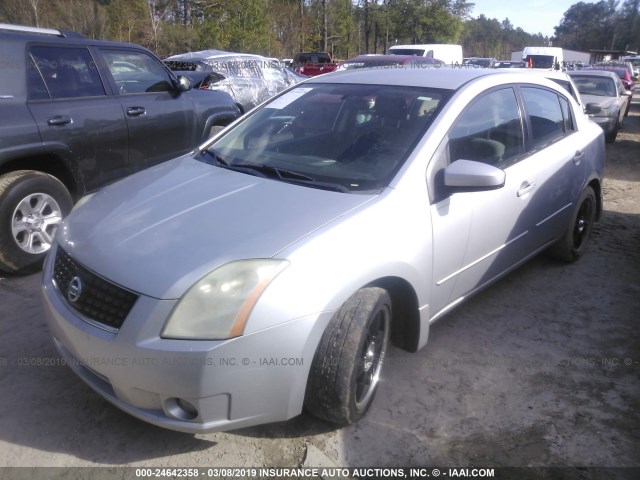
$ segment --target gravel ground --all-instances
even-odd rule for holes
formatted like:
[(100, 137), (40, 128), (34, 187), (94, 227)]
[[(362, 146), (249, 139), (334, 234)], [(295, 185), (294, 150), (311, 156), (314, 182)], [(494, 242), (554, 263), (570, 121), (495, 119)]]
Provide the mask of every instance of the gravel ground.
[(42, 364), (57, 357), (43, 318), (39, 293), (39, 275), (0, 278), (0, 467), (49, 466), (259, 467), (340, 466), (521, 466), (640, 467), (640, 331), (638, 323), (640, 307), (640, 104), (635, 103), (617, 142), (608, 146), (605, 191), (606, 211), (595, 231), (589, 253), (577, 264), (567, 265), (539, 256), (448, 315), (432, 328), (428, 346), (415, 355), (392, 349), (385, 364), (380, 391), (368, 415), (356, 425), (340, 429), (304, 414), (287, 422), (230, 432), (194, 436), (161, 429), (137, 420), (116, 409), (86, 386), (66, 367)]

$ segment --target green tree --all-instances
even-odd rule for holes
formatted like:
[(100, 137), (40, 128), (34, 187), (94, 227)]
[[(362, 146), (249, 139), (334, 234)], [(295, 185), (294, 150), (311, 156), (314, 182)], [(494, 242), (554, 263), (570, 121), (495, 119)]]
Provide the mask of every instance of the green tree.
[(614, 40), (616, 20), (616, 7), (617, 3), (613, 0), (602, 0), (596, 3), (579, 2), (571, 6), (565, 13), (560, 23), (555, 29), (555, 44), (564, 48), (579, 50), (600, 49), (610, 49)]

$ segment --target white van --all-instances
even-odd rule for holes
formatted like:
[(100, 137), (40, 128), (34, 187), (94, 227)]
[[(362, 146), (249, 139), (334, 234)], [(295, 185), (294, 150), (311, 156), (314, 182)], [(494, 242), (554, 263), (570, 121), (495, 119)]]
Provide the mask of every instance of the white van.
[(522, 58), (525, 63), (525, 67), (549, 70), (561, 70), (564, 61), (562, 48), (556, 47), (526, 47), (523, 49)]
[(462, 65), (463, 60), (462, 45), (444, 44), (415, 44), (413, 45), (397, 45), (390, 47), (386, 54), (391, 55), (409, 55), (432, 58), (440, 60), (447, 64)]

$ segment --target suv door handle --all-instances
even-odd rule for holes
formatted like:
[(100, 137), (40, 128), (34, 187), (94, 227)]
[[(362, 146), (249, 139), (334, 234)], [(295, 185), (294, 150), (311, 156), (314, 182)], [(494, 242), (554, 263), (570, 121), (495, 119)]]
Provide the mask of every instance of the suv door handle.
[(47, 124), (50, 126), (61, 126), (65, 125), (70, 124), (72, 123), (72, 119), (70, 116), (64, 115), (58, 115), (60, 116), (55, 116), (49, 119), (48, 118)]
[(584, 155), (584, 152), (582, 151), (576, 151), (575, 155), (574, 156), (573, 161), (575, 165), (579, 165)]
[(136, 107), (129, 107), (126, 112), (128, 116), (138, 116), (143, 115), (146, 113), (146, 109), (144, 107), (138, 106), (134, 106)]

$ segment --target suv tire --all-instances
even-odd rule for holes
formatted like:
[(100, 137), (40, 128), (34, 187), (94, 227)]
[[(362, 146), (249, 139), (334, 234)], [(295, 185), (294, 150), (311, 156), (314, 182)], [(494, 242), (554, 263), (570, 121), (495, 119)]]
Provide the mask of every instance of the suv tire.
[(65, 186), (55, 177), (38, 171), (20, 170), (0, 176), (0, 270), (12, 273), (36, 270), (40, 268), (53, 240), (57, 226), (60, 222), (71, 210), (73, 203), (71, 196)]

